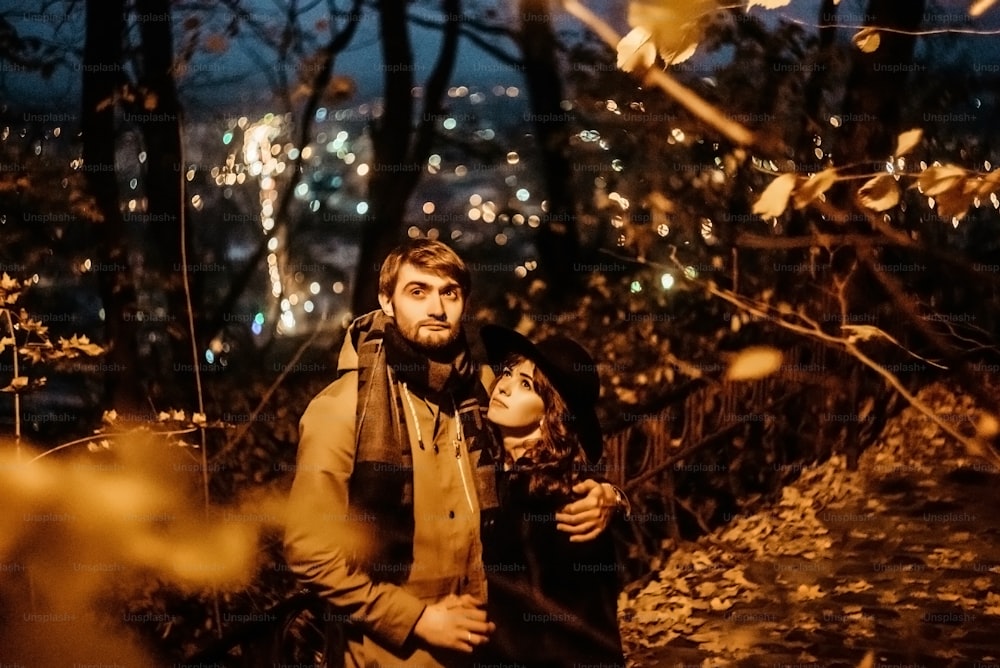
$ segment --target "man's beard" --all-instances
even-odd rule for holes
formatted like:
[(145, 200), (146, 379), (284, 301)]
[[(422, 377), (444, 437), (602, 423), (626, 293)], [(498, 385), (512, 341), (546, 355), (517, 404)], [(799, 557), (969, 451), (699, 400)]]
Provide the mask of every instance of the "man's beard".
[(423, 332), (421, 325), (417, 323), (403, 327), (397, 321), (397, 325), (403, 337), (413, 345), (416, 349), (433, 358), (442, 353), (450, 352), (461, 334), (460, 328), (446, 323), (441, 323), (449, 328), (449, 330), (437, 330), (430, 332)]

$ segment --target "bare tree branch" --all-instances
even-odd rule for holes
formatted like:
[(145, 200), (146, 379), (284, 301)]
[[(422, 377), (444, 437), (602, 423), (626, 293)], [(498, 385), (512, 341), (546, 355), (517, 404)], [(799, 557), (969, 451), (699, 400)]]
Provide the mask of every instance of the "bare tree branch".
[(423, 162), (429, 154), (434, 138), (434, 129), (437, 118), (442, 112), (442, 99), (454, 68), (459, 41), (461, 4), (460, 0), (443, 0), (442, 11), (445, 17), (443, 38), (438, 57), (425, 85), (424, 104), (422, 118), (417, 130), (416, 137), (410, 159), (411, 163), (415, 165)]
[[(357, 29), (363, 0), (353, 0), (352, 9), (347, 16), (347, 23), (342, 29), (333, 33), (329, 41), (322, 51), (321, 62), (312, 80), (310, 93), (304, 105), (299, 125), (298, 146), (303, 147), (309, 143), (316, 109), (330, 81), (334, 67), (335, 58), (352, 40)], [(252, 255), (230, 284), (229, 290), (220, 303), (211, 320), (211, 326), (206, 328), (206, 332), (216, 333), (221, 327), (224, 314), (230, 312), (251, 281), (268, 251), (268, 237), (263, 237)], [(301, 150), (293, 164), (289, 180), (280, 198), (275, 219), (280, 221), (287, 220), (288, 209), (293, 199), (294, 189), (301, 178), (303, 158)], [(289, 234), (295, 230), (291, 227)]]
[[(479, 21), (469, 16), (463, 16), (459, 24), (461, 36), (474, 44), (480, 49), (488, 53), (498, 61), (514, 69), (518, 69), (522, 67), (521, 61), (513, 55), (507, 53), (489, 39), (496, 36), (505, 37), (515, 42), (517, 37), (514, 31), (504, 26), (493, 25)], [(408, 18), (414, 25), (442, 30), (446, 29), (446, 24), (410, 13)]]
[[(773, 139), (765, 140), (743, 125), (725, 116), (720, 110), (665, 72), (651, 67), (644, 76), (643, 84), (656, 86), (679, 103), (697, 118), (726, 137), (739, 146), (751, 146), (775, 154), (783, 154), (782, 147)], [(616, 49), (621, 37), (610, 25), (577, 0), (563, 0), (563, 8), (591, 29), (612, 49)]]
[[(909, 391), (898, 377), (863, 352), (856, 344), (856, 338), (834, 336), (823, 331), (812, 321), (807, 327), (791, 321), (788, 317), (799, 317), (795, 314), (783, 314), (766, 304), (755, 303), (750, 300), (731, 291), (720, 288), (712, 282), (706, 282), (688, 278), (687, 280), (697, 283), (710, 294), (753, 316), (768, 320), (780, 327), (806, 337), (818, 340), (836, 348), (840, 348), (879, 375), (912, 406), (927, 417), (945, 433), (964, 446), (969, 453), (990, 460), (995, 466), (1000, 466), (1000, 455), (981, 439), (976, 437), (966, 437), (940, 417), (931, 406), (927, 405)], [(683, 264), (677, 260), (675, 252), (671, 259), (677, 267), (683, 269)], [(648, 265), (656, 266), (653, 262)], [(846, 305), (842, 301), (842, 308)]]
[(893, 240), (861, 234), (830, 234), (817, 232), (808, 236), (786, 237), (777, 237), (758, 235), (750, 233), (738, 233), (734, 240), (734, 245), (740, 248), (752, 248), (772, 250), (787, 250), (805, 248), (816, 246), (830, 247), (845, 245), (865, 246), (882, 245)]

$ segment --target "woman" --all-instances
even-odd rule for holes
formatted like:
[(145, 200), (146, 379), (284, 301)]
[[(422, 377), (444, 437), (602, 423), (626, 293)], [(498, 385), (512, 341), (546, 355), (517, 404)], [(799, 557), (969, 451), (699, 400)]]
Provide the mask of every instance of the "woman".
[(617, 622), (618, 581), (613, 540), (608, 531), (590, 542), (570, 542), (567, 534), (556, 530), (555, 511), (573, 499), (571, 488), (602, 455), (602, 437), (594, 408), (600, 391), (594, 360), (577, 342), (562, 336), (554, 336), (534, 344), (513, 330), (490, 325), (482, 327), (481, 334), (490, 363), (502, 365), (491, 394), (487, 417), (502, 439), (506, 458), (499, 482), (501, 511), (492, 530), (484, 535), (484, 559), (488, 581), (488, 618), (497, 625), (481, 663), (532, 666), (625, 666)]

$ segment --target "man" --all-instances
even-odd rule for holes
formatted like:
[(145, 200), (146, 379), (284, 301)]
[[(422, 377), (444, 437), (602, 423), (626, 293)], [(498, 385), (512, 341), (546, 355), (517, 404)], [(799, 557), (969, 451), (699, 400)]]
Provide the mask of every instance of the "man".
[[(482, 608), (487, 594), (482, 559), (481, 531), (489, 531), (496, 506), (496, 464), (499, 451), (484, 420), (488, 394), (470, 354), (461, 324), (471, 280), (464, 262), (446, 244), (421, 238), (394, 250), (382, 265), (379, 282), (379, 309), (352, 322), (337, 364), (342, 376), (314, 398), (301, 419), (296, 473), (290, 495), (285, 537), (285, 554), (294, 573), (328, 602), (346, 633), (346, 666), (447, 666), (468, 664), (473, 648), (487, 642), (493, 629)], [(620, 495), (608, 484), (587, 480), (575, 490), (585, 497), (563, 509), (560, 528), (575, 534), (571, 540), (590, 540), (604, 530)]]

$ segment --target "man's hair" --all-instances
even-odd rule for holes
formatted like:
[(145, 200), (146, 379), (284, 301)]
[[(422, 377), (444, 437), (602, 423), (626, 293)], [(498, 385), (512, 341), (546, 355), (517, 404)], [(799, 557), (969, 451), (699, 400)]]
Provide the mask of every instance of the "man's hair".
[(379, 294), (388, 297), (393, 296), (401, 265), (409, 264), (419, 269), (454, 280), (459, 284), (463, 298), (467, 298), (471, 288), (471, 275), (464, 261), (447, 245), (439, 241), (423, 238), (418, 238), (401, 245), (391, 251), (382, 264), (379, 277)]

